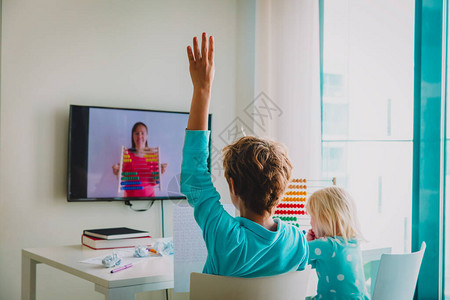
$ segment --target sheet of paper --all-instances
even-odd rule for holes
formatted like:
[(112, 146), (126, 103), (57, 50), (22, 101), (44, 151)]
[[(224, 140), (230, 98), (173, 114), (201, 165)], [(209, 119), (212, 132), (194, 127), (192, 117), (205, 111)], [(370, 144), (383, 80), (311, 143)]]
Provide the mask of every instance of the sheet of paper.
[[(202, 272), (207, 256), (207, 251), (200, 227), (197, 224), (194, 218), (193, 208), (186, 202), (182, 202), (174, 206), (173, 211), (173, 239), (175, 252), (174, 257), (174, 288), (175, 292), (189, 292), (190, 278), (190, 272)], [(223, 207), (231, 216), (235, 216), (235, 207), (231, 204), (224, 204)]]
[[(142, 262), (147, 259), (152, 258), (159, 257), (161, 256), (157, 254), (153, 254), (149, 255), (151, 256), (139, 258), (141, 257), (134, 257), (134, 247), (133, 249), (128, 249), (114, 250), (114, 254), (115, 253), (122, 259), (121, 264), (122, 265), (128, 264), (131, 263), (136, 264)], [(85, 263), (99, 265), (103, 266), (102, 261), (107, 255), (103, 255), (105, 256), (101, 256), (87, 259), (79, 262)], [(110, 251), (112, 253), (108, 255), (112, 255), (113, 251)]]

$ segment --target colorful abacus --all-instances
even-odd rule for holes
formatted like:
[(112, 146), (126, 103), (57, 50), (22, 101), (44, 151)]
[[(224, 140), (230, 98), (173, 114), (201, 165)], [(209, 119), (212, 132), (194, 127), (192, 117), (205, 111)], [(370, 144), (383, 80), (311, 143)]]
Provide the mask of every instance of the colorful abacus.
[(121, 159), (119, 173), (119, 182), (118, 191), (130, 191), (143, 190), (148, 187), (152, 188), (157, 185), (161, 191), (160, 176), (159, 147), (147, 148), (144, 152), (144, 154), (139, 156), (135, 155), (135, 151), (122, 147)]
[(322, 181), (324, 185), (318, 186), (308, 186), (308, 182), (307, 179), (301, 178), (296, 178), (291, 181), (288, 188), (279, 204), (277, 206), (273, 218), (278, 218), (299, 228), (306, 231), (310, 228), (310, 219), (305, 210), (307, 195), (313, 192), (313, 189), (322, 188), (328, 186), (329, 184), (335, 184), (335, 179), (329, 180), (310, 180), (313, 181)]

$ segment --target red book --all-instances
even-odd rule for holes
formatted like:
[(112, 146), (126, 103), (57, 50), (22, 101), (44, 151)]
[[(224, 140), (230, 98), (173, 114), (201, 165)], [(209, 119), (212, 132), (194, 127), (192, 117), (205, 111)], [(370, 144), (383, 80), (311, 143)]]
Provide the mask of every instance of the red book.
[(83, 234), (81, 237), (82, 246), (83, 245), (95, 250), (102, 249), (126, 248), (131, 248), (137, 246), (148, 246), (152, 244), (152, 239), (150, 235), (143, 237), (132, 238), (120, 239), (109, 240), (88, 236)]

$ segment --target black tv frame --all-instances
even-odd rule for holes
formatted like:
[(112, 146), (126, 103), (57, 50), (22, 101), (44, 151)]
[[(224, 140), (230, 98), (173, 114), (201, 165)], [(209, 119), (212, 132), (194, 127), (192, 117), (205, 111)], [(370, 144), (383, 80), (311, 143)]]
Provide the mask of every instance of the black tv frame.
[[(126, 204), (130, 201), (142, 201), (165, 200), (186, 199), (186, 196), (171, 196), (141, 197), (87, 197), (87, 173), (88, 167), (89, 113), (89, 109), (93, 108), (98, 109), (108, 109), (153, 112), (183, 114), (189, 114), (189, 112), (172, 111), (145, 109), (97, 106), (79, 105), (71, 104), (69, 110), (68, 144), (67, 177), (67, 202), (102, 202), (125, 201)], [(209, 147), (209, 154), (207, 163), (209, 173), (211, 170), (211, 136), (210, 134)], [(211, 130), (212, 114), (208, 114), (208, 130)], [(74, 160), (77, 166), (84, 166), (83, 170), (74, 170)], [(73, 136), (73, 130), (78, 130), (78, 136)], [(84, 173), (75, 176), (76, 171)], [(82, 153), (86, 155), (77, 155), (74, 153)], [(74, 114), (77, 121), (74, 123)], [(82, 119), (83, 113), (86, 118)], [(84, 174), (85, 178), (82, 177)]]

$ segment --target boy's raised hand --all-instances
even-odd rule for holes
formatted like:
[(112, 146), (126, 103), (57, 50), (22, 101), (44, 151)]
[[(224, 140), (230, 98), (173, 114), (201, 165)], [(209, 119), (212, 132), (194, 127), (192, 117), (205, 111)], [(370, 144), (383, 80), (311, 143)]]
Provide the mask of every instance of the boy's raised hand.
[(191, 78), (193, 83), (194, 89), (205, 89), (210, 90), (214, 77), (214, 40), (212, 36), (209, 37), (209, 45), (208, 45), (206, 33), (202, 33), (202, 39), (201, 48), (199, 48), (197, 36), (193, 38), (193, 50), (190, 45), (187, 48), (187, 52), (189, 60), (189, 67)]
[(202, 33), (202, 39), (201, 48), (199, 47), (197, 37), (193, 37), (193, 50), (191, 46), (187, 46), (187, 53), (189, 61), (189, 70), (193, 85), (193, 94), (187, 128), (189, 130), (208, 130), (208, 119), (209, 103), (211, 95), (211, 89), (215, 71), (214, 66), (214, 40), (212, 36), (209, 37), (209, 45), (208, 45), (206, 33)]

